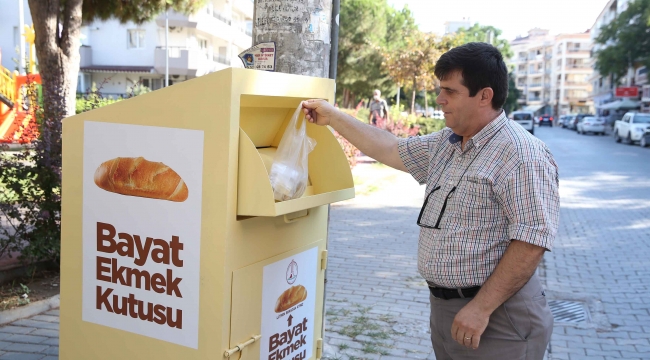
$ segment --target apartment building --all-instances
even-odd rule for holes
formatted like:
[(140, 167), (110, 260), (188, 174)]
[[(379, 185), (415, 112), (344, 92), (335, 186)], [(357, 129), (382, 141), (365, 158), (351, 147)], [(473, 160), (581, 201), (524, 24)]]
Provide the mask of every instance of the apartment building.
[[(169, 47), (169, 85), (229, 67), (244, 67), (236, 55), (252, 46), (252, 22), (254, 5), (252, 0), (210, 0), (206, 6), (196, 13), (187, 15), (170, 11), (168, 16), (169, 29), (167, 47), (165, 41), (165, 14), (160, 14), (152, 21), (138, 25), (134, 23), (120, 24), (118, 20), (98, 21), (83, 25), (80, 51), (81, 59), (77, 92), (86, 93), (94, 83), (105, 96), (118, 96), (128, 94), (135, 84), (141, 84), (155, 90), (164, 86), (166, 55)], [(16, 35), (18, 26), (18, 11), (16, 6), (15, 14), (8, 14), (4, 10), (0, 16), (0, 45), (3, 49), (16, 47), (20, 40)], [(27, 16), (29, 11), (25, 0), (25, 24), (31, 24), (31, 19)], [(11, 59), (7, 60), (2, 57), (3, 66), (13, 69)], [(5, 32), (4, 27), (13, 27), (13, 31)], [(9, 38), (8, 34), (13, 34), (13, 39)]]
[(547, 114), (559, 115), (563, 114), (587, 112), (591, 109), (592, 105), (589, 99), (590, 86), (589, 79), (591, 68), (589, 63), (590, 39), (588, 33), (572, 34), (564, 34), (556, 36), (550, 35), (548, 30), (535, 28), (530, 30), (527, 37), (519, 37), (510, 43), (514, 55), (510, 61), (510, 65), (515, 76), (515, 84), (522, 94), (518, 101), (521, 109), (534, 112), (536, 115)]
[(527, 111), (531, 111), (538, 115), (552, 113), (551, 96), (553, 74), (554, 38), (550, 35), (548, 30), (536, 28), (529, 30), (528, 36), (523, 37), (519, 37), (509, 43), (514, 56), (510, 60), (510, 65), (514, 74), (516, 87), (521, 91), (521, 95), (518, 101), (519, 108)]
[(589, 98), (592, 88), (590, 80), (593, 70), (590, 60), (591, 43), (589, 32), (573, 34), (562, 34), (555, 37), (553, 63), (553, 76), (551, 96), (551, 104), (556, 115), (593, 112), (593, 101)]
[[(621, 118), (628, 110), (639, 110), (650, 113), (650, 84), (647, 78), (647, 70), (645, 66), (633, 63), (626, 76), (620, 79), (616, 79), (611, 76), (603, 76), (595, 69), (590, 79), (592, 90), (590, 96), (599, 115), (605, 118), (610, 122)], [(607, 45), (596, 44), (595, 40), (600, 33), (602, 27), (610, 23), (617, 18), (619, 14), (626, 10), (631, 0), (610, 0), (603, 9), (592, 27), (590, 32), (593, 45), (590, 60), (593, 67), (596, 63), (598, 51), (604, 49)], [(616, 89), (620, 87), (630, 87), (639, 89), (636, 96), (631, 96), (629, 91), (618, 96)]]

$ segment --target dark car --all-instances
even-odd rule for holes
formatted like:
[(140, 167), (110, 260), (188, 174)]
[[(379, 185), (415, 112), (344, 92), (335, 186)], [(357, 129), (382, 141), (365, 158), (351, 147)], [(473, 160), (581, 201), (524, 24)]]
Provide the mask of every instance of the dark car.
[(578, 114), (578, 116), (577, 114), (570, 125), (569, 123), (569, 128), (572, 130), (577, 130), (577, 125), (583, 118), (588, 117), (595, 117), (595, 115), (591, 114)]
[(552, 127), (553, 125), (553, 117), (547, 114), (545, 114), (539, 117), (539, 126), (547, 125)]

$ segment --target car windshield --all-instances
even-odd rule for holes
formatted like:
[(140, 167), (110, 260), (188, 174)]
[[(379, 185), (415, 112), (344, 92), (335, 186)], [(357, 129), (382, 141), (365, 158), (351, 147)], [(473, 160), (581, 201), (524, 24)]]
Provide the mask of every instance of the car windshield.
[(633, 122), (636, 123), (650, 123), (650, 114), (638, 114), (634, 116), (634, 118)]
[(587, 121), (594, 121), (597, 119), (594, 117), (586, 117), (582, 120)]
[(513, 116), (513, 120), (531, 120), (532, 118), (531, 114), (524, 113), (520, 113), (518, 114), (514, 114)]

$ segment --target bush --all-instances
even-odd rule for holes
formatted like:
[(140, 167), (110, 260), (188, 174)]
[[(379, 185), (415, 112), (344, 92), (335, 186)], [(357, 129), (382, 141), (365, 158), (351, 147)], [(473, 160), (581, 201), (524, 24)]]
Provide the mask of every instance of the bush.
[[(61, 202), (62, 128), (60, 118), (64, 108), (63, 104), (50, 104), (54, 110), (49, 117), (44, 115), (43, 107), (37, 102), (38, 88), (33, 84), (28, 84), (29, 107), (36, 118), (37, 129), (27, 128), (23, 132), (36, 131), (38, 136), (30, 145), (19, 151), (9, 152), (7, 146), (0, 145), (0, 255), (15, 253), (20, 253), (19, 259), (26, 264), (50, 260), (58, 263), (60, 259), (61, 213)], [(93, 86), (93, 90), (76, 101), (77, 113), (101, 107), (121, 100), (104, 99), (100, 91)], [(147, 89), (134, 88), (128, 98), (147, 91)]]

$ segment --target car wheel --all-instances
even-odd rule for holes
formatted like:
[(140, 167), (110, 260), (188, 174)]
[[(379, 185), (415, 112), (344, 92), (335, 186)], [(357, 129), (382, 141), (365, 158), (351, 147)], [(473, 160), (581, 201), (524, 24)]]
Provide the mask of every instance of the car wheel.
[(618, 133), (619, 132), (615, 132), (614, 134), (615, 142), (617, 143), (621, 143), (621, 138)]
[(627, 144), (630, 145), (634, 145), (634, 143), (631, 137), (631, 133), (629, 133), (627, 137)]
[(646, 137), (644, 136), (642, 136), (640, 140), (640, 146), (645, 148), (646, 146), (647, 148), (648, 144), (646, 140)]

